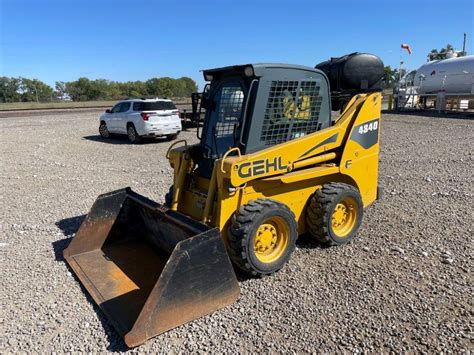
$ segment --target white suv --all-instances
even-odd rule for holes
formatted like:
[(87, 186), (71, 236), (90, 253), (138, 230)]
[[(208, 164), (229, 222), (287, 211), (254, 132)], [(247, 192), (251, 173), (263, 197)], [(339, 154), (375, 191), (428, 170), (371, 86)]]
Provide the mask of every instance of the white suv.
[(157, 99), (128, 99), (119, 102), (100, 116), (99, 134), (104, 138), (108, 138), (112, 134), (126, 134), (130, 143), (139, 143), (142, 137), (165, 137), (171, 140), (175, 139), (178, 135), (182, 128), (178, 109), (170, 99), (155, 98)]

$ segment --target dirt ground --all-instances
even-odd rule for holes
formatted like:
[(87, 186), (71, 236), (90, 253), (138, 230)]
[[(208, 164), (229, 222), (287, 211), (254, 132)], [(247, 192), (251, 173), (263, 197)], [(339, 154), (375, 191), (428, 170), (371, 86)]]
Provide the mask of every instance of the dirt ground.
[[(359, 235), (348, 246), (323, 248), (307, 236), (302, 236), (289, 264), (271, 278), (241, 280), (241, 296), (235, 304), (213, 314), (154, 338), (132, 351), (152, 352), (325, 352), (392, 351), (459, 352), (473, 350), (472, 278), (473, 224), (474, 121), (470, 120), (384, 114), (382, 120), (380, 183), (384, 189), (384, 198), (366, 211)], [(124, 138), (102, 140), (97, 134), (97, 112), (85, 112), (25, 117), (8, 117), (0, 119), (0, 202), (0, 352), (86, 352), (127, 351), (126, 347), (98, 307), (93, 304), (64, 262), (62, 253), (99, 194), (126, 186), (161, 203), (172, 179), (172, 172), (164, 155), (171, 142), (155, 140), (141, 145), (129, 145)], [(196, 141), (194, 128), (180, 134), (190, 142)]]

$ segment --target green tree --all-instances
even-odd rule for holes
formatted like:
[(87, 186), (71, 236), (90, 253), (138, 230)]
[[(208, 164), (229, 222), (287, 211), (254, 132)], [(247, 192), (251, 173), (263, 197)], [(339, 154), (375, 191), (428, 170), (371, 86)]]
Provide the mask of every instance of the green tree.
[(70, 98), (74, 101), (86, 101), (91, 99), (91, 91), (92, 89), (89, 78), (82, 77), (75, 81), (65, 83), (66, 91)]
[(21, 97), (19, 92), (20, 88), (20, 78), (11, 78), (3, 76), (4, 77), (0, 77), (0, 102), (19, 102)]
[(161, 78), (153, 78), (145, 82), (147, 93), (150, 96), (180, 97), (189, 97), (191, 93), (197, 91), (197, 86), (193, 79), (187, 77), (183, 77), (179, 79), (175, 79), (167, 77)]
[(401, 78), (402, 78), (406, 75), (407, 71), (406, 69), (402, 68), (401, 69), (401, 70), (397, 68), (393, 70), (393, 86), (396, 86)]
[(441, 49), (440, 52), (441, 53), (445, 53), (449, 51), (454, 51), (454, 49), (452, 45), (451, 44), (447, 44), (446, 47)]
[(157, 85), (158, 91), (158, 95), (166, 97), (169, 97), (174, 96), (176, 88), (176, 84), (174, 79), (168, 77), (158, 78)]
[(19, 88), (20, 96), (20, 101), (25, 102), (42, 102), (51, 101), (53, 96), (53, 90), (50, 86), (39, 80), (35, 79), (19, 78), (20, 80)]
[(64, 100), (67, 96), (66, 83), (62, 81), (56, 81), (55, 84), (55, 89), (54, 94), (56, 98), (60, 100)]
[(384, 88), (392, 88), (396, 87), (399, 81), (400, 77), (402, 78), (406, 75), (407, 71), (406, 69), (402, 68), (401, 71), (401, 76), (399, 75), (400, 73), (399, 69), (392, 69), (391, 66), (385, 66), (384, 69), (383, 84)]
[(437, 60), (446, 59), (447, 57), (447, 53), (451, 51), (457, 55), (459, 57), (465, 56), (466, 52), (461, 51), (457, 52), (455, 51), (453, 46), (452, 45), (448, 43), (446, 46), (438, 50), (439, 49), (432, 49), (428, 55), (428, 59), (430, 60), (434, 60), (439, 59)]
[(176, 80), (179, 84), (179, 87), (180, 91), (176, 93), (176, 96), (181, 97), (190, 97), (193, 92), (197, 92), (198, 88), (196, 82), (192, 79), (188, 77), (182, 77)]
[(109, 81), (105, 79), (98, 79), (91, 82), (92, 91), (96, 97), (91, 100), (100, 100), (119, 99), (123, 98), (121, 94), (120, 89), (117, 83), (112, 81)]
[(103, 79), (91, 80), (87, 78), (80, 78), (76, 81), (68, 82), (62, 86), (62, 82), (58, 82), (57, 92), (63, 91), (75, 101), (100, 100), (114, 100), (129, 97), (163, 96), (168, 97), (189, 97), (191, 93), (197, 91), (197, 85), (191, 78), (183, 77), (179, 79), (175, 79), (167, 77), (161, 78), (153, 78), (145, 82), (141, 81), (117, 82)]
[(130, 82), (118, 83), (116, 84), (120, 87), (120, 92), (123, 97), (146, 97), (147, 95), (147, 87), (145, 83), (141, 81), (128, 81)]
[(168, 97), (173, 96), (174, 92), (174, 84), (172, 79), (168, 77), (162, 78), (152, 78), (146, 82), (147, 91), (148, 95), (153, 96), (161, 96)]
[(392, 66), (385, 66), (384, 69), (383, 84), (384, 88), (392, 88), (395, 81), (394, 77), (394, 73), (395, 71), (390, 67)]
[(75, 81), (66, 83), (66, 91), (73, 101), (90, 101), (102, 99), (107, 99), (106, 86), (107, 85), (105, 80), (99, 80), (91, 81), (89, 78), (82, 77)]

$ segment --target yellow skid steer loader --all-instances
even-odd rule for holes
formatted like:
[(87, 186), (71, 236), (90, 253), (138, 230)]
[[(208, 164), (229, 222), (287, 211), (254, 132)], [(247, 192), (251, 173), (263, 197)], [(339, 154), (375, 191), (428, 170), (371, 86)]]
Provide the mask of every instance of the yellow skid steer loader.
[(201, 105), (206, 111), (204, 125), (198, 132), (199, 143), (191, 145), (179, 140), (170, 147), (167, 156), (174, 171), (174, 180), (163, 206), (126, 188), (99, 196), (74, 238), (64, 253), (65, 258), (79, 279), (131, 348), (156, 335), (233, 303), (240, 293), (233, 266), (255, 276), (272, 274), (284, 266), (294, 250), (297, 237), (308, 232), (322, 243), (341, 245), (353, 239), (361, 225), (363, 210), (378, 198), (378, 171), (381, 93), (367, 92), (353, 96), (338, 119), (332, 120), (328, 78), (322, 71), (309, 67), (280, 64), (258, 64), (226, 67), (204, 71), (204, 77), (209, 83), (202, 96)]

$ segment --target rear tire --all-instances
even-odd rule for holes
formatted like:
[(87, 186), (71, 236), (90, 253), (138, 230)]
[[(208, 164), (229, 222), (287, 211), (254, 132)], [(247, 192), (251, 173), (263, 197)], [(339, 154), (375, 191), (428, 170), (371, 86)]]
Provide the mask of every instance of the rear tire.
[(306, 219), (309, 232), (321, 243), (333, 246), (345, 244), (351, 241), (357, 233), (361, 225), (363, 214), (363, 205), (359, 191), (351, 185), (340, 183), (330, 183), (322, 186), (311, 198), (307, 211)]
[(142, 139), (138, 134), (133, 124), (134, 123), (132, 123), (127, 126), (127, 133), (128, 141), (133, 144), (136, 144), (141, 143)]
[(270, 199), (256, 199), (241, 207), (233, 217), (231, 225), (228, 230), (229, 248), (229, 255), (236, 266), (248, 274), (255, 276), (262, 276), (274, 273), (283, 267), (290, 258), (294, 250), (297, 237), (297, 224), (293, 212), (285, 205)]
[(99, 133), (102, 138), (109, 138), (110, 136), (110, 132), (108, 130), (106, 123), (103, 121), (101, 121), (99, 128)]

